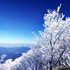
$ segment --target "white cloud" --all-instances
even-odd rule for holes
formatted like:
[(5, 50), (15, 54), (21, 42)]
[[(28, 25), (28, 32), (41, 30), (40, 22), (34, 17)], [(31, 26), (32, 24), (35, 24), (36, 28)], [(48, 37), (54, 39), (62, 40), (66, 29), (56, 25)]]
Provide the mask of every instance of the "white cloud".
[[(21, 55), (18, 59), (17, 57), (14, 61), (12, 59), (8, 59), (3, 63), (1, 64), (0, 62), (0, 70), (17, 70), (17, 68), (20, 68), (18, 67), (22, 65), (23, 62), (26, 62), (26, 59), (29, 58), (29, 54), (30, 56), (32, 51), (31, 50), (26, 53), (28, 54), (23, 53), (22, 56)], [(2, 55), (2, 59), (3, 57), (5, 55)], [(21, 69), (22, 67), (19, 69), (22, 70), (24, 69)]]

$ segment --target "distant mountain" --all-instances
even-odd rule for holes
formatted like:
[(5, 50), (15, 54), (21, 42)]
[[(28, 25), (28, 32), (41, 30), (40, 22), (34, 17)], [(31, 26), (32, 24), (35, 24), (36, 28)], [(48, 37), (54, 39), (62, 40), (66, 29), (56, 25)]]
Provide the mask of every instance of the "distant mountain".
[(9, 47), (11, 48), (5, 47), (0, 47), (0, 56), (4, 54), (7, 55), (5, 59), (5, 60), (8, 59), (13, 59), (13, 60), (21, 56), (23, 52), (24, 53), (25, 53), (29, 50), (31, 49), (28, 47), (23, 47), (19, 46), (21, 47)]

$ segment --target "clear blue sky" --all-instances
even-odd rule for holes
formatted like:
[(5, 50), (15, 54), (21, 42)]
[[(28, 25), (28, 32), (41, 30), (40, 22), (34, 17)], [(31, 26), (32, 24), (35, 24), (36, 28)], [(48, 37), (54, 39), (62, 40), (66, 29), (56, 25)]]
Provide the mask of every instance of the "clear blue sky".
[(0, 0), (0, 43), (31, 43), (33, 39), (32, 31), (33, 32), (35, 32), (37, 34), (39, 30), (43, 30), (43, 25), (42, 27), (44, 20), (43, 22), (43, 17), (46, 12), (47, 14), (47, 9), (56, 9), (57, 7), (57, 5), (58, 7), (60, 3), (62, 4), (61, 11), (62, 12), (67, 16), (70, 16), (70, 0)]

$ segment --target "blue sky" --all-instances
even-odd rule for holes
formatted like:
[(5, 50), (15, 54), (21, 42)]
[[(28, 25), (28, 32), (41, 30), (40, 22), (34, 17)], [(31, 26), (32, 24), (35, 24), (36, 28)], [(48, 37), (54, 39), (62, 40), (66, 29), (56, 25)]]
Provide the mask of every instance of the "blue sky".
[(39, 30), (43, 30), (43, 25), (42, 27), (44, 20), (43, 22), (43, 17), (46, 12), (47, 14), (47, 9), (56, 9), (60, 4), (60, 3), (62, 4), (61, 11), (59, 11), (63, 13), (67, 16), (70, 16), (70, 1), (68, 0), (0, 0), (0, 43), (32, 43), (33, 39), (32, 31), (33, 33), (34, 31), (37, 35)]

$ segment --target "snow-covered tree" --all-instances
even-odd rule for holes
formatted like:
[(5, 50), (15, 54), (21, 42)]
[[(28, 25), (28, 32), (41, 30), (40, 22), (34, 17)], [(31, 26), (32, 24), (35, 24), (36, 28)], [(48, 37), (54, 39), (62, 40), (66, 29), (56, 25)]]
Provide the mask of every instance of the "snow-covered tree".
[[(47, 55), (42, 54), (44, 55), (43, 56), (47, 56), (44, 58), (48, 60), (46, 60), (47, 66), (48, 66), (50, 70), (52, 70), (52, 67), (58, 65), (62, 65), (62, 64), (66, 66), (70, 66), (70, 18), (69, 17), (65, 17), (62, 13), (61, 15), (60, 13), (61, 3), (60, 6), (58, 6), (57, 10), (52, 10), (54, 11), (50, 10), (47, 11), (48, 13), (44, 15), (44, 22), (43, 27), (44, 25), (44, 30), (43, 31), (39, 31), (39, 34), (41, 35), (37, 36), (35, 34), (35, 38), (37, 42), (37, 43), (40, 47), (39, 51), (40, 50), (42, 50), (41, 53), (42, 51)], [(44, 50), (42, 49), (46, 49), (46, 51), (43, 51)], [(42, 58), (44, 57), (40, 57)]]

